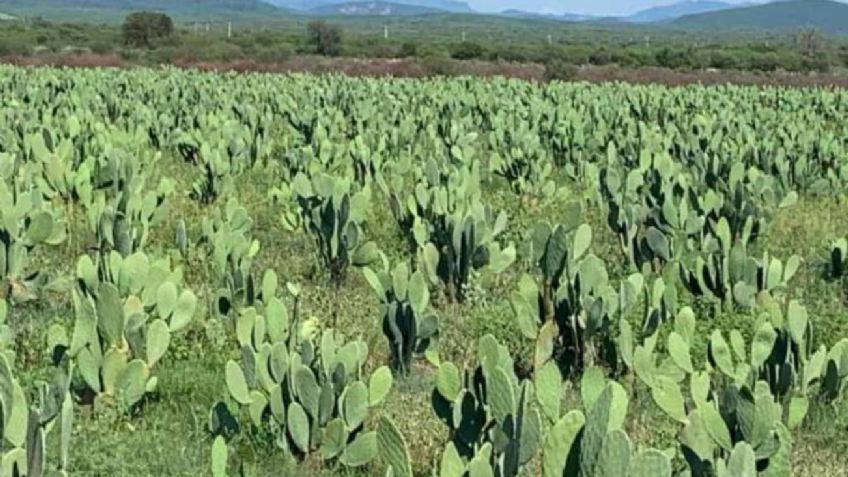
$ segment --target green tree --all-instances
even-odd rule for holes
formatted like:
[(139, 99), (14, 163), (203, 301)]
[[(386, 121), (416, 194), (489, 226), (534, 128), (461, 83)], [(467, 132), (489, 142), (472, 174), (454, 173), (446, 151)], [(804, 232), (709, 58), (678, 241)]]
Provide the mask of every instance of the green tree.
[(122, 32), (124, 40), (126, 44), (138, 47), (150, 47), (155, 40), (167, 37), (173, 34), (174, 28), (172, 19), (166, 14), (154, 12), (141, 11), (131, 13), (126, 17), (122, 27)]
[(458, 44), (453, 47), (451, 53), (452, 58), (460, 60), (468, 60), (480, 58), (484, 55), (484, 50), (482, 46), (473, 42), (465, 41)]
[(342, 31), (340, 26), (321, 21), (312, 21), (307, 26), (307, 37), (310, 44), (314, 46), (316, 53), (327, 56), (336, 56), (340, 54), (342, 41)]

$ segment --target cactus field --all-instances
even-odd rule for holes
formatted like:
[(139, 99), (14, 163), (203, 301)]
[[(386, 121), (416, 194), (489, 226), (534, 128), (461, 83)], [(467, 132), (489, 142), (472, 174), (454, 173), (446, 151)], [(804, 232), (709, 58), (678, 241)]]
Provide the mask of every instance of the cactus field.
[(84, 70), (0, 66), (0, 274), (0, 476), (136, 476), (737, 477), (848, 476), (848, 92), (834, 89), (719, 86), (672, 87), (459, 78), (416, 80), (257, 74), (220, 74), (172, 69)]

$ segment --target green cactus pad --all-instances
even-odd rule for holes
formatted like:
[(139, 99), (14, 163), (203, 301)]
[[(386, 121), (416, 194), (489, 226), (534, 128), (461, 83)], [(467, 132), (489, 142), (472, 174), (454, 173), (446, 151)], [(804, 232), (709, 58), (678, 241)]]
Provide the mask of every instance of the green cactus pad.
[(227, 362), (226, 369), (226, 381), (228, 390), (233, 398), (239, 403), (245, 405), (251, 403), (249, 390), (243, 370), (235, 361), (231, 360)]
[(371, 461), (377, 454), (378, 449), (376, 432), (373, 431), (359, 434), (350, 444), (346, 446), (340, 458), (341, 463), (350, 467), (356, 467), (364, 465)]
[(637, 454), (631, 459), (629, 477), (671, 477), (672, 473), (671, 463), (668, 457), (658, 450), (652, 449), (648, 449)]
[(387, 467), (391, 468), (395, 477), (412, 477), (411, 461), (407, 445), (403, 436), (392, 421), (385, 417), (381, 417), (380, 424), (377, 433), (378, 448), (383, 460)]
[(390, 368), (383, 366), (373, 372), (369, 380), (368, 393), (368, 406), (375, 406), (382, 402), (389, 393), (391, 389), (393, 381), (393, 377)]
[(297, 403), (291, 403), (287, 409), (286, 420), (289, 434), (294, 444), (301, 453), (308, 453), (310, 449), (310, 427), (308, 418), (303, 408)]

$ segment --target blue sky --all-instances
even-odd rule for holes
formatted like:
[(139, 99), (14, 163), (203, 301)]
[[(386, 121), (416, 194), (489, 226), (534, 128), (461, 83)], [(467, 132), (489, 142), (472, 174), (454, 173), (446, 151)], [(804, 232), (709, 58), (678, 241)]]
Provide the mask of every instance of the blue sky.
[[(470, 5), (478, 11), (486, 12), (501, 11), (509, 8), (548, 13), (574, 13), (604, 15), (617, 15), (628, 14), (654, 6), (677, 3), (681, 0), (467, 0)], [(722, 0), (728, 3), (751, 3), (750, 0)]]

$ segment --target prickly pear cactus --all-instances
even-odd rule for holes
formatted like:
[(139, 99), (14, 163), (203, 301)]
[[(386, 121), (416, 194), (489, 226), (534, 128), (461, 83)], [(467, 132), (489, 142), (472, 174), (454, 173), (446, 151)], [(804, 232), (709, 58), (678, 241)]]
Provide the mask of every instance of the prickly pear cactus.
[(42, 271), (32, 269), (29, 256), (34, 248), (63, 243), (66, 236), (65, 227), (60, 215), (51, 209), (37, 190), (25, 191), (16, 189), (15, 185), (0, 179), (0, 299), (8, 299), (12, 302), (22, 302), (34, 299), (39, 288), (48, 278)]
[[(57, 369), (52, 383), (39, 383), (37, 406), (28, 404), (26, 394), (13, 375), (12, 368), (5, 355), (0, 355), (0, 411), (3, 419), (1, 427), (4, 443), (0, 458), (3, 475), (10, 475), (22, 477), (48, 475), (67, 476), (73, 415), (73, 402), (68, 390), (69, 380), (64, 368)], [(59, 437), (58, 462), (50, 465), (47, 460), (48, 455), (47, 436), (58, 422), (59, 426)]]
[(174, 184), (169, 178), (163, 178), (155, 190), (146, 190), (146, 174), (139, 174), (129, 177), (118, 178), (111, 189), (97, 191), (87, 209), (89, 224), (95, 234), (100, 252), (104, 254), (115, 251), (126, 257), (134, 253), (143, 251), (149, 237), (151, 228), (161, 222), (167, 212), (166, 199), (174, 192)]
[(366, 267), (363, 271), (366, 279), (377, 294), (381, 304), (382, 326), (383, 332), (389, 342), (392, 370), (403, 375), (408, 373), (414, 357), (423, 355), (429, 351), (434, 351), (432, 347), (437, 339), (438, 329), (438, 318), (429, 305), (429, 295), (428, 282), (420, 271), (410, 272), (408, 265), (400, 263), (391, 272), (387, 269), (378, 273)]
[[(534, 369), (538, 370), (550, 359), (555, 359), (566, 372), (582, 370), (609, 358), (603, 351), (614, 345), (612, 340), (617, 328), (619, 317), (632, 307), (643, 282), (640, 275), (621, 282), (621, 292), (617, 293), (610, 283), (605, 263), (598, 257), (588, 252), (592, 235), (591, 228), (586, 224), (552, 227), (542, 222), (534, 230), (532, 236), (533, 260), (541, 271), (541, 277), (522, 276), (518, 291), (514, 293), (511, 302), (519, 327), (525, 337), (535, 341)], [(616, 359), (609, 364), (614, 367), (618, 364)]]
[(625, 390), (616, 382), (606, 380), (598, 368), (586, 372), (581, 382), (581, 392), (585, 413), (575, 409), (556, 419), (548, 430), (542, 449), (542, 475), (546, 477), (556, 477), (567, 475), (595, 477), (628, 476), (638, 477), (657, 476), (671, 477), (672, 473), (671, 459), (663, 453), (654, 449), (647, 449), (637, 452), (623, 428), (629, 402)]
[(395, 477), (412, 477), (413, 475), (411, 460), (408, 447), (404, 438), (392, 420), (383, 416), (380, 421), (379, 427), (377, 432), (378, 448), (379, 454), (387, 469), (387, 475), (391, 475)]
[(538, 201), (546, 201), (553, 198), (557, 190), (556, 184), (552, 178), (554, 166), (548, 151), (543, 145), (539, 136), (529, 131), (529, 125), (525, 120), (516, 124), (516, 129), (496, 127), (488, 134), (488, 141), (493, 153), (489, 160), (489, 167), (492, 172), (504, 178), (508, 183), (513, 191), (524, 196), (525, 202)]
[(430, 160), (420, 172), (421, 178), (411, 194), (404, 191), (390, 191), (390, 208), (407, 240), (417, 251), (422, 271), (432, 284), (443, 288), (451, 302), (462, 301), (473, 274), (481, 272), (501, 273), (515, 261), (516, 249), (510, 244), (504, 246), (498, 239), (507, 226), (507, 215), (502, 212), (496, 215), (481, 199), (481, 186), (478, 164), (451, 168), (447, 173), (442, 174), (434, 162)]
[[(785, 329), (795, 329), (795, 339), (802, 340), (807, 326), (803, 315), (796, 302), (790, 306), (787, 328), (776, 328), (768, 321), (761, 323), (748, 347), (738, 330), (730, 333), (730, 344), (721, 332), (716, 331), (711, 335), (708, 352), (710, 364), (703, 372), (693, 365), (691, 350), (695, 330), (694, 315), (688, 308), (682, 310), (675, 323), (675, 330), (668, 335), (666, 348), (669, 356), (658, 366), (653, 344), (638, 347), (635, 353), (634, 368), (639, 379), (650, 388), (654, 402), (667, 416), (683, 426), (678, 437), (685, 458), (693, 475), (710, 475), (710, 471), (723, 475), (790, 476), (791, 439), (786, 425), (796, 427), (803, 419), (807, 405), (805, 386), (799, 376), (793, 377), (792, 365), (785, 367), (777, 358), (787, 359), (803, 367), (809, 358), (793, 355), (799, 348), (789, 344), (793, 339)], [(755, 470), (750, 474), (736, 474), (743, 464), (740, 449), (753, 448), (757, 454), (744, 452), (744, 466)], [(722, 376), (711, 376), (712, 370)], [(725, 469), (731, 474), (721, 474)], [(681, 389), (688, 389), (688, 396)]]
[(311, 323), (299, 321), (296, 312), (291, 319), (281, 298), (266, 297), (265, 316), (259, 315), (255, 308), (246, 308), (237, 319), (237, 329), (242, 357), (241, 364), (231, 360), (226, 365), (226, 383), (232, 400), (248, 410), (252, 425), (271, 430), (280, 447), (297, 456), (317, 454), (324, 460), (332, 460), (351, 467), (364, 465), (374, 458), (377, 452), (377, 433), (364, 428), (369, 409), (380, 403), (389, 393), (393, 381), (390, 369), (382, 366), (367, 377), (362, 371), (368, 352), (365, 342), (357, 340), (345, 342), (341, 334), (331, 329), (325, 330), (317, 341)]
[(216, 301), (220, 302), (218, 308), (230, 310), (240, 305), (252, 306), (255, 298), (252, 270), (253, 260), (260, 251), (260, 243), (252, 238), (251, 230), (254, 223), (246, 209), (233, 197), (222, 210), (216, 210), (212, 218), (204, 218), (201, 225), (202, 233), (200, 244), (208, 246), (221, 286), (216, 295)]
[[(721, 217), (709, 234), (704, 236), (702, 248), (703, 253), (688, 265), (684, 264), (681, 268), (684, 283), (692, 293), (716, 299), (729, 306), (733, 304), (745, 308), (752, 308), (761, 295), (770, 296), (785, 288), (801, 266), (799, 256), (791, 256), (785, 264), (779, 259), (770, 257), (766, 251), (761, 260), (749, 255), (745, 239), (734, 240), (729, 223), (725, 217)], [(751, 233), (745, 233), (746, 238)]]
[(363, 240), (362, 224), (370, 202), (370, 191), (366, 189), (357, 192), (351, 181), (324, 173), (318, 173), (310, 177), (300, 172), (294, 178), (291, 185), (291, 194), (297, 206), (297, 213), (286, 213), (283, 221), (291, 228), (296, 228), (299, 224), (313, 238), (319, 259), (334, 283), (338, 284), (343, 280), (349, 265), (366, 266), (379, 259), (380, 253), (375, 243)]
[(179, 270), (172, 270), (167, 260), (152, 260), (142, 253), (137, 253), (123, 259), (116, 251), (107, 257), (99, 260), (97, 265), (86, 255), (79, 259), (77, 269), (78, 287), (73, 290), (75, 321), (70, 342), (62, 325), (54, 325), (49, 334), (53, 339), (50, 345), (59, 356), (67, 353), (97, 404), (118, 403), (125, 409), (131, 409), (140, 403), (145, 395), (156, 390), (158, 380), (152, 373), (156, 365), (166, 353), (173, 334), (180, 332), (190, 323), (196, 311), (197, 299), (191, 291), (180, 287), (181, 275)]
[(499, 344), (490, 334), (478, 341), (478, 368), (464, 371), (464, 375), (450, 362), (442, 363), (438, 371), (432, 400), (435, 412), (451, 431), (452, 440), (445, 450), (442, 463), (443, 475), (446, 467), (466, 470), (456, 475), (476, 475), (474, 469), (479, 466), (490, 468), (496, 475), (517, 476), (536, 454), (542, 438), (542, 418), (534, 402), (533, 384), (528, 380), (521, 381), (515, 376), (512, 360), (506, 348)]
[(507, 218), (503, 212), (496, 219), (490, 210), (478, 203), (445, 215), (443, 232), (431, 235), (430, 240), (419, 249), (419, 259), (430, 281), (435, 285), (441, 285), (446, 291), (449, 301), (462, 301), (473, 272), (485, 270), (495, 274), (501, 273), (514, 262), (516, 254), (515, 248), (511, 244), (504, 247), (496, 239), (505, 230)]

